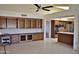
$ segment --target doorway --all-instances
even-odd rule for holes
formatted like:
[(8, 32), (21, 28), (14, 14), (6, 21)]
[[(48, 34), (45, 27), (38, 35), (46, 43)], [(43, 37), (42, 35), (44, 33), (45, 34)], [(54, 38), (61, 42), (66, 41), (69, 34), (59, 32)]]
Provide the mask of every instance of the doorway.
[(49, 21), (46, 21), (46, 38), (49, 38)]
[[(62, 18), (57, 18), (53, 20), (51, 20), (51, 38), (57, 38), (57, 42), (60, 42), (71, 45), (72, 46), (73, 46), (74, 32), (74, 21), (75, 17), (66, 17)], [(67, 39), (68, 39), (68, 40), (67, 41)]]

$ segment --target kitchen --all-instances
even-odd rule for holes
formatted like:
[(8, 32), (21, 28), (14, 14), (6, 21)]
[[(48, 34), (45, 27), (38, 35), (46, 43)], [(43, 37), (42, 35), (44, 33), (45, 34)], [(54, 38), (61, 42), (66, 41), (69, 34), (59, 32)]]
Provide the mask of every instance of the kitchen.
[(61, 18), (57, 18), (51, 21), (51, 37), (54, 38), (58, 38), (58, 42), (60, 42), (73, 46), (73, 42), (74, 34), (74, 18), (76, 17), (73, 16), (71, 17), (67, 17)]

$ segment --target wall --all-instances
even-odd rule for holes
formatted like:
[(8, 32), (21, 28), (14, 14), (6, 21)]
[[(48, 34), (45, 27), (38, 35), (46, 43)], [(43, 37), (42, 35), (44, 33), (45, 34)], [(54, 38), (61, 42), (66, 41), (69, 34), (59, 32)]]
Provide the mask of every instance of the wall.
[[(43, 15), (42, 15), (35, 13), (31, 13), (19, 12), (8, 11), (0, 10), (0, 16), (10, 16), (19, 17), (32, 18), (37, 18), (44, 19)], [(28, 16), (21, 16), (21, 14), (26, 14)]]

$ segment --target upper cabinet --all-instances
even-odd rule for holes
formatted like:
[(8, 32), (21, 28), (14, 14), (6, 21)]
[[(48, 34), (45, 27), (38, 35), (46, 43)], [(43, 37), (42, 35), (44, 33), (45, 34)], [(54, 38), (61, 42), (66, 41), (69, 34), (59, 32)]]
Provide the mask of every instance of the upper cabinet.
[(18, 28), (25, 28), (25, 19), (23, 18), (18, 18)]
[(7, 28), (16, 28), (16, 18), (12, 17), (7, 17)]
[(35, 19), (31, 19), (31, 28), (36, 28), (36, 20)]
[(25, 19), (25, 28), (31, 28), (31, 20), (29, 19)]
[(42, 20), (36, 20), (36, 28), (42, 28)]
[(6, 28), (6, 17), (0, 17), (0, 29), (2, 29)]
[(42, 19), (38, 19), (30, 18), (26, 18), (14, 17), (1, 16), (0, 17), (0, 29), (7, 28), (25, 28), (23, 29), (30, 28), (42, 28)]

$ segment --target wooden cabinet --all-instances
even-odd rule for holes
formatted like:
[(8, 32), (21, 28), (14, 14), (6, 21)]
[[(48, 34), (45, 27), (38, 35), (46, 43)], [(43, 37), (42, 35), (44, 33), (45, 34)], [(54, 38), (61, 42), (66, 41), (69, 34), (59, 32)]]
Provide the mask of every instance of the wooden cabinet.
[(31, 28), (31, 20), (29, 19), (25, 19), (25, 28)]
[(42, 28), (42, 19), (38, 19), (30, 18), (26, 18), (14, 17), (2, 16), (0, 16), (0, 28), (26, 28), (24, 29), (29, 28), (31, 29), (32, 28)]
[(58, 35), (58, 42), (62, 42), (63, 41), (63, 37), (61, 33), (61, 36), (59, 33)]
[(21, 40), (21, 41), (25, 41), (26, 39), (26, 35), (22, 35), (20, 36)]
[(31, 22), (31, 28), (36, 28), (36, 20), (32, 19)]
[(36, 20), (36, 28), (42, 28), (42, 20)]
[(21, 18), (18, 18), (18, 28), (25, 28), (25, 19)]
[(63, 38), (63, 43), (70, 44), (68, 45), (73, 45), (73, 35), (64, 35)]
[(54, 38), (55, 38), (55, 20), (51, 20), (51, 37)]
[(7, 28), (16, 28), (16, 18), (11, 17), (7, 17)]
[(6, 17), (0, 17), (0, 29), (2, 29), (6, 28)]
[(73, 45), (73, 35), (71, 34), (66, 34), (58, 33), (58, 42), (61, 42), (69, 45)]
[(32, 35), (32, 40), (34, 41), (39, 40), (43, 40), (43, 33), (35, 33), (33, 34)]
[(31, 22), (31, 28), (42, 28), (42, 20), (36, 19), (32, 19)]
[(13, 43), (19, 43), (20, 39), (19, 35), (18, 35), (14, 34), (16, 35), (11, 35), (12, 44)]

